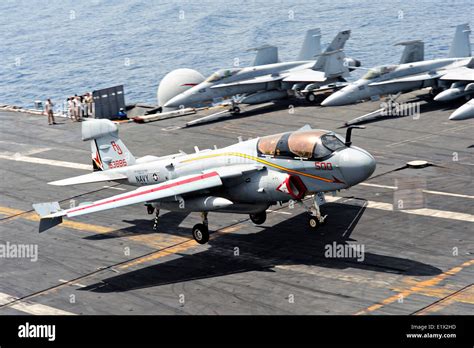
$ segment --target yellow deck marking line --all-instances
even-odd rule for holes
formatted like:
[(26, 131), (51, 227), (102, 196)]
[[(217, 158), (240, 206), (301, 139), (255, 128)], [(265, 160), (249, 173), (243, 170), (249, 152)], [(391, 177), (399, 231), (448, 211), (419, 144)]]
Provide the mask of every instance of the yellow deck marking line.
[[(100, 234), (110, 234), (118, 237), (122, 237), (135, 242), (154, 248), (162, 248), (167, 246), (171, 243), (177, 243), (188, 240), (188, 238), (172, 235), (167, 235), (163, 240), (163, 236), (156, 233), (146, 234), (135, 234), (124, 231), (118, 228), (109, 227), (79, 222), (68, 220), (64, 220), (61, 226), (67, 228), (84, 232), (90, 232)], [(20, 218), (23, 219), (36, 222), (40, 220), (39, 216), (34, 212), (23, 214), (26, 211), (0, 206), (0, 214), (11, 216), (13, 215), (22, 214), (0, 222), (0, 224)]]
[(275, 164), (267, 161), (260, 158), (245, 154), (236, 152), (226, 152), (224, 153), (212, 154), (200, 156), (185, 160), (181, 161), (181, 163), (186, 163), (194, 161), (199, 160), (217, 157), (224, 156), (233, 156), (245, 158), (251, 160), (268, 165), (269, 166), (279, 169), (283, 171), (300, 175), (308, 177), (330, 183), (334, 183), (334, 180), (325, 178), (310, 174), (294, 170), (281, 166)]
[(436, 312), (452, 304), (457, 302), (461, 302), (470, 304), (474, 304), (474, 287), (471, 283), (471, 285), (464, 289), (458, 292), (453, 294), (452, 292), (437, 302), (415, 313), (415, 315), (424, 315), (430, 313)]
[[(461, 302), (469, 304), (474, 304), (474, 288), (469, 293), (468, 289), (464, 289), (463, 291), (453, 295), (457, 290), (450, 288), (441, 287), (437, 286), (438, 287), (434, 287), (424, 288), (419, 291), (418, 294), (426, 296), (431, 297), (442, 299), (449, 297), (449, 298), (453, 298), (453, 302)], [(406, 289), (400, 288), (392, 288), (393, 291), (401, 292)]]
[(367, 308), (356, 313), (356, 315), (366, 314), (374, 311), (394, 302), (398, 301), (400, 297), (405, 299), (409, 296), (413, 294), (419, 293), (423, 290), (428, 287), (432, 287), (438, 284), (447, 278), (455, 275), (467, 267), (474, 265), (474, 259), (465, 262), (459, 266), (453, 268), (434, 277), (427, 280), (418, 282), (413, 286), (408, 289), (402, 291), (381, 301), (380, 302), (370, 306)]
[[(343, 271), (329, 271), (316, 266), (300, 265), (278, 265), (273, 268), (296, 272), (303, 273), (318, 277), (353, 283), (372, 288), (390, 288), (394, 291), (401, 292), (407, 289), (405, 288), (392, 288), (392, 285), (397, 281), (395, 277), (391, 277), (380, 279), (376, 277), (365, 276), (356, 274), (349, 274)], [(436, 287), (430, 288), (422, 288), (418, 293), (425, 296), (434, 297), (440, 299), (446, 298), (455, 292), (457, 290), (446, 288)], [(474, 288), (470, 288), (470, 292), (464, 291), (453, 296), (449, 303), (460, 302), (470, 304), (474, 304)], [(415, 285), (418, 281), (408, 279), (403, 281), (410, 287)]]
[[(37, 303), (33, 303), (29, 301), (19, 301), (15, 302), (5, 308), (12, 308), (19, 311), (34, 315), (76, 315), (76, 314), (49, 306)], [(13, 301), (18, 300), (18, 298), (0, 292), (0, 305), (3, 305)]]

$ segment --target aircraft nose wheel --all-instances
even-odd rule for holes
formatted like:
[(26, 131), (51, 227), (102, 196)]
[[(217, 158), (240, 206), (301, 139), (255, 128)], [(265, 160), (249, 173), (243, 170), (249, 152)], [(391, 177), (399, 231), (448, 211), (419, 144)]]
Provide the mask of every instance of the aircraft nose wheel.
[(312, 216), (310, 216), (308, 220), (309, 225), (312, 229), (316, 229), (319, 225), (319, 222), (317, 218)]
[[(308, 211), (310, 215), (308, 221), (309, 227), (313, 229), (317, 229), (320, 226), (324, 225), (326, 222), (327, 215), (323, 215), (321, 212), (320, 208), (320, 204), (318, 201), (318, 195), (314, 195), (312, 205)], [(324, 200), (324, 196), (322, 196), (321, 200)], [(322, 195), (324, 194), (319, 194)]]
[(200, 223), (193, 226), (192, 233), (193, 237), (197, 243), (202, 244), (206, 244), (209, 240), (209, 231), (207, 226), (203, 224)]
[(238, 106), (235, 106), (231, 108), (230, 111), (232, 114), (239, 114), (241, 110), (240, 109)]
[(267, 215), (265, 210), (262, 212), (257, 213), (253, 214), (249, 214), (249, 216), (252, 222), (257, 225), (263, 224), (266, 220)]

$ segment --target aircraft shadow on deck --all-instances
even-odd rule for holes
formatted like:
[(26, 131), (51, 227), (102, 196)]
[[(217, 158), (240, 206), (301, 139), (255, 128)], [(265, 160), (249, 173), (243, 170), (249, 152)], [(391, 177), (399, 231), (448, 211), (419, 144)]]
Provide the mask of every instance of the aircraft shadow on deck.
[(131, 224), (131, 226), (114, 231), (98, 234), (96, 234), (84, 237), (84, 239), (91, 240), (101, 240), (119, 238), (130, 236), (149, 234), (155, 234), (158, 232), (172, 230), (178, 235), (188, 237), (190, 233), (188, 228), (180, 228), (179, 225), (191, 213), (177, 212), (167, 212), (167, 213), (160, 215), (158, 231), (152, 229), (155, 214), (146, 215), (149, 219), (124, 220), (122, 221)]
[[(83, 291), (104, 292), (120, 292), (163, 285), (253, 271), (273, 272), (272, 268), (279, 265), (303, 265), (337, 269), (355, 268), (379, 272), (418, 276), (437, 275), (443, 271), (435, 267), (413, 260), (367, 252), (371, 245), (365, 245), (365, 259), (359, 262), (356, 258), (346, 259), (325, 257), (325, 246), (331, 243), (344, 244), (354, 240), (350, 238), (354, 228), (363, 215), (365, 208), (347, 204), (331, 203), (326, 206), (325, 211), (329, 216), (327, 224), (314, 232), (307, 227), (307, 214), (303, 212), (273, 226), (259, 226), (260, 232), (248, 234), (229, 233), (210, 240), (208, 249), (190, 254), (181, 254), (179, 258), (149, 266), (105, 279), (100, 282), (79, 289)], [(234, 247), (239, 247), (239, 256), (234, 256)]]

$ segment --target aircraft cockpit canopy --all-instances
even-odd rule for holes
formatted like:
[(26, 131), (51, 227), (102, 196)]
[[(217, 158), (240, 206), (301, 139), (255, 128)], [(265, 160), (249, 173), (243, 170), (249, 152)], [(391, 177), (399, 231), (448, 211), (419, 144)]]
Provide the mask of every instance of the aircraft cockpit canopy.
[(258, 154), (276, 157), (289, 158), (320, 159), (329, 156), (334, 152), (346, 146), (343, 139), (338, 135), (332, 132), (317, 130), (310, 130), (306, 131), (299, 131), (266, 136), (259, 139), (257, 146)]
[(371, 80), (377, 78), (390, 72), (395, 70), (397, 66), (393, 65), (389, 66), (382, 66), (370, 69), (362, 78), (366, 80)]
[(220, 80), (234, 75), (241, 70), (238, 68), (234, 68), (236, 69), (221, 69), (215, 72), (210, 76), (206, 79), (206, 82), (216, 82)]

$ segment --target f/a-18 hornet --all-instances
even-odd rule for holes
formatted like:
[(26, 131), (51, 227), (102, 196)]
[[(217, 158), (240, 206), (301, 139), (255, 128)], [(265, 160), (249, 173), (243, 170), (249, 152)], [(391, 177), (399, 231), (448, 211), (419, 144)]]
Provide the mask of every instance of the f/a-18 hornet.
[(312, 195), (312, 202), (309, 208), (309, 226), (314, 228), (323, 223), (326, 217), (321, 214), (320, 205), (324, 203), (324, 193), (348, 188), (369, 178), (375, 169), (376, 162), (368, 152), (351, 144), (351, 128), (347, 130), (346, 139), (331, 131), (311, 129), (308, 125), (296, 131), (277, 134), (239, 142), (233, 145), (218, 149), (197, 150), (192, 154), (180, 153), (162, 157), (148, 156), (136, 159), (119, 138), (117, 125), (107, 119), (85, 121), (82, 126), (82, 137), (84, 141), (91, 139), (92, 159), (95, 172), (49, 183), (58, 186), (109, 181), (114, 181), (139, 186), (135, 190), (92, 202), (84, 203), (68, 209), (61, 209), (58, 202), (32, 204), (41, 218), (40, 232), (61, 223), (63, 216), (72, 217), (135, 204), (145, 204), (150, 215), (156, 211), (154, 230), (158, 224), (159, 209), (202, 213), (202, 222), (192, 228), (193, 238), (202, 245), (209, 240), (207, 213), (211, 211), (249, 214), (252, 223), (261, 224), (266, 221), (266, 211), (271, 205), (292, 200), (304, 205), (302, 199)]
[[(260, 51), (254, 66), (241, 68), (219, 69), (204, 81), (176, 95), (164, 103), (163, 107), (168, 108), (198, 107), (212, 105), (215, 100), (231, 98), (235, 97), (235, 102), (239, 104), (258, 104), (294, 96), (296, 90), (324, 90), (333, 89), (336, 84), (343, 82), (353, 68), (360, 66), (360, 61), (352, 58), (346, 58), (343, 48), (350, 35), (350, 30), (340, 31), (323, 53), (321, 52), (320, 41), (320, 29), (311, 29), (306, 34), (303, 45), (296, 61), (278, 62), (276, 51)], [(308, 100), (314, 101), (315, 95), (310, 92)]]
[[(435, 101), (441, 101), (446, 102), (464, 97), (469, 98), (474, 94), (474, 60), (471, 54), (471, 48), (469, 36), (471, 31), (468, 24), (457, 25), (454, 38), (449, 51), (449, 57), (405, 63), (397, 65), (384, 65), (370, 69), (366, 75), (331, 95), (322, 102), (322, 106), (334, 106), (350, 104), (376, 96), (406, 92), (431, 86)], [(459, 120), (474, 117), (472, 102), (455, 111), (450, 117), (451, 120)]]

